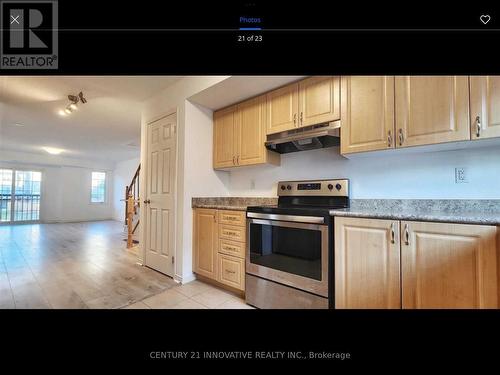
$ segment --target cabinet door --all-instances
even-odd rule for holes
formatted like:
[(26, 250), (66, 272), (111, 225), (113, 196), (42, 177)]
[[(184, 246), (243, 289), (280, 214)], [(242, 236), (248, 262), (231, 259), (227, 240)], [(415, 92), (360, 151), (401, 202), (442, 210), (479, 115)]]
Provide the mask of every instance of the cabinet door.
[(213, 137), (214, 141), (213, 150), (213, 168), (224, 168), (236, 165), (236, 140), (235, 113), (236, 107), (231, 107), (215, 112), (214, 113), (214, 133)]
[(397, 147), (402, 147), (468, 140), (470, 139), (469, 113), (469, 89), (467, 76), (401, 76), (395, 78), (395, 101)]
[(298, 119), (298, 84), (292, 84), (268, 93), (266, 97), (267, 101), (267, 134), (275, 133), (292, 129), (296, 127)]
[(470, 76), (471, 114), (471, 138), (474, 139), (496, 137), (500, 137), (500, 76)]
[(240, 290), (245, 290), (245, 260), (231, 256), (222, 254), (218, 254), (218, 258), (219, 262), (218, 267), (219, 272), (217, 281), (224, 284)]
[(497, 255), (496, 242), (497, 228), (493, 226), (488, 226), (436, 223), (412, 222), (402, 222), (401, 247), (402, 267), (402, 294), (403, 308), (416, 309), (443, 308), (497, 308)]
[(400, 290), (400, 260), (399, 221), (339, 217), (335, 217), (335, 308), (344, 309), (377, 308), (388, 309), (401, 307)]
[(340, 119), (340, 77), (312, 77), (299, 82), (299, 106), (300, 110), (298, 126), (300, 127), (334, 121)]
[(266, 132), (265, 117), (266, 103), (265, 96), (261, 96), (244, 102), (238, 105), (238, 109), (236, 118), (237, 130), (237, 165), (250, 165), (266, 162), (266, 155), (265, 140)]
[(218, 237), (217, 210), (211, 209), (194, 209), (194, 237), (193, 241), (194, 249), (194, 272), (200, 275), (213, 279), (217, 279), (217, 259)]
[(378, 150), (395, 147), (394, 124), (394, 76), (351, 76), (342, 78), (342, 97), (341, 109), (342, 113), (341, 142), (341, 154)]

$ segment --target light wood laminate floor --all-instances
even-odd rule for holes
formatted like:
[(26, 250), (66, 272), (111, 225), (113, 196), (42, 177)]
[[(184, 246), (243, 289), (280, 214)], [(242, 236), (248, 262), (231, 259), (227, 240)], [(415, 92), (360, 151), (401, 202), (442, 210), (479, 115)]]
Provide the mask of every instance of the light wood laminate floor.
[(0, 309), (101, 308), (201, 308), (246, 308), (243, 300), (234, 295), (197, 281), (182, 286), (176, 283), (169, 277), (148, 268), (136, 264), (137, 256), (126, 249), (122, 223), (114, 221), (50, 224), (0, 225)]

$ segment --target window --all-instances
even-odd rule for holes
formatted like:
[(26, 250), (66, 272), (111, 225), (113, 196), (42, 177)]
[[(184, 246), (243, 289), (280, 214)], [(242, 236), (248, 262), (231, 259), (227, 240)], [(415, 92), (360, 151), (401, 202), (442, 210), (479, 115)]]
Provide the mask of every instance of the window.
[(92, 172), (91, 196), (91, 203), (104, 203), (106, 194), (106, 173), (102, 172)]
[(22, 171), (6, 169), (0, 169), (0, 222), (17, 222), (38, 221), (40, 218), (40, 203), (41, 183), (42, 173), (37, 171)]

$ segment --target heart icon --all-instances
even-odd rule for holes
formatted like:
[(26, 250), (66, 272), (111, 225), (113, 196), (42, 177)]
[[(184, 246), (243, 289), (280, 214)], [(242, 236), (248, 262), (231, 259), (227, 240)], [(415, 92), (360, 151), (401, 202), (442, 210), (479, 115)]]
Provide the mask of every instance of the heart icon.
[(491, 19), (490, 15), (481, 15), (480, 18), (481, 22), (486, 25), (490, 20)]

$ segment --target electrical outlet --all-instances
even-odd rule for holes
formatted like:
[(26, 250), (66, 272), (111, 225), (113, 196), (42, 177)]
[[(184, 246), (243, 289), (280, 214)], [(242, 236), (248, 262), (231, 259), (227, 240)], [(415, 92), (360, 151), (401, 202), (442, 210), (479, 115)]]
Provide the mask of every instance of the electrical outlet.
[(461, 167), (459, 168), (455, 168), (455, 183), (468, 183), (468, 179), (467, 172), (466, 168)]

